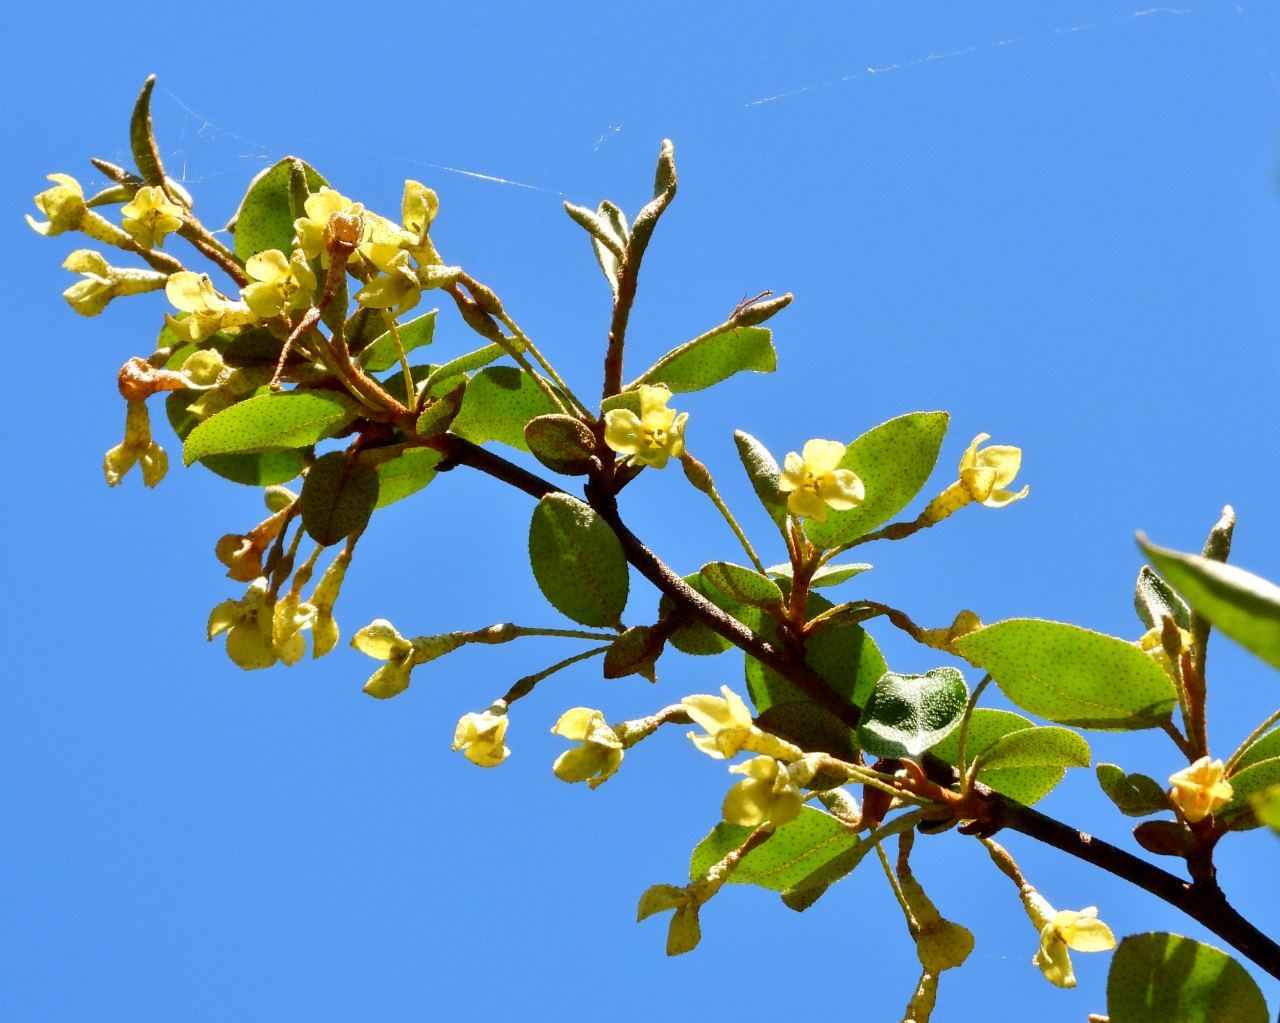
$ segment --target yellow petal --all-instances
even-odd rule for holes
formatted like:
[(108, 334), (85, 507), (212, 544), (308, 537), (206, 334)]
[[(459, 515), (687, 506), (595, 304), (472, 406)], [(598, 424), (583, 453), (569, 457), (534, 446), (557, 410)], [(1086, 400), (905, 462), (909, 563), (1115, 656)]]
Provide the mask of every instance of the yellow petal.
[(825, 472), (835, 470), (839, 465), (845, 454), (847, 449), (846, 445), (835, 441), (814, 439), (805, 443), (802, 454), (804, 462), (810, 471), (816, 475)]
[(640, 433), (642, 426), (640, 418), (629, 409), (613, 409), (604, 414), (606, 419), (605, 442), (609, 448), (619, 454), (630, 455), (637, 453), (640, 449)]

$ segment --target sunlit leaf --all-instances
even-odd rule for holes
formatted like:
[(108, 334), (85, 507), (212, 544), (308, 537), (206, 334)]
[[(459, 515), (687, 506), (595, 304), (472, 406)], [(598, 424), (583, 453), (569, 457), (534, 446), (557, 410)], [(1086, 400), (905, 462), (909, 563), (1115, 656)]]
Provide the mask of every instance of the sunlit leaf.
[(1125, 937), (1113, 956), (1107, 983), (1107, 1006), (1111, 1023), (1270, 1023), (1264, 996), (1248, 973), (1229, 955), (1211, 946), (1175, 934), (1149, 933)]

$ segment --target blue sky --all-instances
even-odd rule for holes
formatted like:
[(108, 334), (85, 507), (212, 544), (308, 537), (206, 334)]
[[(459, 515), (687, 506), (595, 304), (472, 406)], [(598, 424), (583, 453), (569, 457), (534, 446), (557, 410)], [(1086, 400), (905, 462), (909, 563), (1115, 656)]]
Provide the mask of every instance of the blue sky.
[[(406, 176), (435, 187), (443, 205), (433, 235), (445, 256), (491, 286), (582, 392), (594, 391), (610, 309), (587, 243), (560, 203), (645, 202), (660, 139), (674, 139), (682, 189), (651, 245), (631, 330), (631, 369), (720, 321), (744, 294), (794, 290), (796, 305), (774, 321), (781, 368), (684, 399), (689, 443), (762, 545), (772, 541), (733, 456), (732, 429), (747, 428), (780, 455), (814, 436), (848, 439), (901, 412), (942, 407), (953, 416), (935, 485), (942, 486), (974, 433), (1023, 446), (1031, 499), (1001, 512), (971, 511), (908, 544), (866, 550), (876, 569), (853, 585), (934, 625), (969, 606), (987, 619), (1039, 615), (1134, 638), (1135, 528), (1172, 547), (1197, 547), (1224, 501), (1239, 512), (1235, 560), (1280, 578), (1279, 481), (1267, 452), (1280, 424), (1276, 335), (1280, 324), (1280, 14), (1263, 4), (1189, 1), (1174, 8), (1110, 3), (806, 3), (783, 15), (776, 4), (484, 4), (394, 9), (221, 5), (190, 25), (167, 4), (116, 12), (85, 5), (10, 13), (10, 155), (0, 180), (14, 254), (9, 272), (11, 415), (4, 629), (10, 662), (0, 710), (4, 803), (0, 1013), (11, 1020), (338, 1019), (503, 1013), (523, 1018), (846, 1014), (862, 1020), (898, 1019), (918, 970), (883, 880), (869, 864), (801, 917), (762, 891), (729, 888), (705, 910), (703, 946), (677, 961), (662, 956), (663, 922), (632, 923), (642, 889), (684, 877), (690, 849), (717, 820), (727, 777), (673, 732), (638, 748), (600, 791), (557, 783), (548, 767), (564, 743), (546, 731), (563, 708), (588, 702), (617, 720), (742, 679), (739, 658), (666, 660), (659, 690), (636, 678), (604, 683), (588, 668), (553, 679), (517, 709), (505, 766), (483, 772), (447, 750), (455, 720), (569, 649), (549, 639), (459, 655), (418, 670), (408, 693), (382, 704), (359, 692), (373, 662), (346, 648), (315, 664), (243, 675), (202, 634), (210, 606), (238, 592), (211, 555), (215, 538), (258, 521), (259, 497), (201, 473), (174, 471), (157, 492), (102, 485), (101, 453), (119, 440), (122, 416), (113, 374), (127, 356), (149, 352), (163, 304), (134, 299), (85, 322), (61, 301), (69, 239), (41, 240), (20, 222), (48, 171), (97, 182), (87, 157), (126, 158), (128, 108), (145, 74), (159, 74), (154, 110), (165, 159), (187, 182), (207, 223), (223, 223), (253, 173), (290, 152), (306, 157), (345, 193), (393, 213)], [(505, 621), (555, 625), (524, 562), (529, 500), (459, 470), (376, 518), (338, 605), (344, 632), (384, 615), (410, 635)], [(945, 912), (978, 935), (971, 966), (945, 977), (936, 1021), (966, 1021), (998, 991), (997, 1019), (1077, 1020), (1104, 1007), (1106, 956), (1076, 956), (1080, 988), (1059, 993), (1029, 965), (1036, 937), (978, 845), (950, 836), (918, 845), (917, 871)], [(1095, 904), (1119, 934), (1159, 928), (1207, 936), (1157, 900), (1015, 835), (1006, 842), (1048, 899), (1067, 909)], [(637, 531), (682, 571), (737, 553), (716, 514), (673, 473), (648, 473), (623, 504)], [(1277, 703), (1274, 675), (1223, 640), (1213, 647), (1211, 744), (1223, 756)], [(1256, 832), (1225, 841), (1219, 858), (1228, 892), (1258, 917), (1275, 911), (1276, 839)], [(1075, 771), (1044, 808), (1133, 847), (1088, 771)], [(1096, 756), (1162, 777), (1179, 766), (1167, 740), (1091, 734)], [(881, 627), (875, 632), (896, 671), (933, 668), (935, 657)], [(450, 356), (473, 346), (456, 319), (442, 318), (435, 351)], [(628, 621), (651, 616), (655, 594), (636, 579)]]

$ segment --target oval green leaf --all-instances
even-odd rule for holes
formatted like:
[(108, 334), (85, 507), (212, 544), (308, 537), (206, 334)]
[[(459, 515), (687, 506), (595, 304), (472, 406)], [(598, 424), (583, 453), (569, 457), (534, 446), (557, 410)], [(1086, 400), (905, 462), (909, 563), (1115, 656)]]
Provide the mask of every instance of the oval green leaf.
[(1280, 784), (1280, 757), (1273, 757), (1252, 764), (1232, 774), (1229, 780), (1233, 791), (1233, 799), (1216, 814), (1218, 821), (1232, 830), (1250, 830), (1260, 825), (1252, 803), (1253, 797), (1276, 784)]
[(1158, 726), (1169, 717), (1177, 698), (1166, 672), (1133, 643), (1072, 625), (1033, 619), (1010, 619), (978, 630), (956, 641), (954, 646), (966, 659), (988, 671), (1007, 697), (1020, 708), (1060, 724), (1103, 730), (1130, 730)]
[(433, 310), (397, 327), (401, 344), (397, 345), (395, 334), (389, 329), (377, 337), (359, 353), (358, 360), (367, 371), (376, 373), (388, 370), (399, 363), (401, 345), (405, 353), (432, 343), (438, 310)]
[(528, 374), (517, 367), (488, 367), (474, 376), (468, 385), (461, 410), (451, 426), (453, 432), (475, 443), (494, 441), (525, 451), (529, 451), (524, 432), (526, 425), (536, 417), (560, 411)]
[[(1065, 777), (1065, 767), (1028, 767), (999, 770), (982, 769), (980, 764), (979, 780), (996, 791), (1026, 805), (1032, 805), (1048, 794)], [(970, 718), (966, 747), (966, 757), (971, 763), (1007, 735), (1035, 728), (1029, 719), (1013, 712), (991, 708), (976, 708)], [(956, 728), (930, 751), (932, 755), (958, 766), (960, 729)]]
[(919, 412), (900, 416), (878, 426), (851, 442), (839, 468), (852, 470), (861, 478), (866, 490), (864, 502), (849, 511), (830, 512), (825, 522), (806, 521), (806, 532), (821, 547), (834, 547), (847, 543), (879, 527), (908, 505), (919, 492), (933, 471), (949, 420), (946, 412)]
[(783, 595), (776, 583), (751, 569), (728, 562), (713, 562), (703, 566), (701, 573), (702, 578), (725, 597), (738, 602), (761, 608), (777, 607), (782, 604)]
[(1261, 761), (1275, 757), (1280, 757), (1280, 727), (1267, 731), (1251, 744), (1242, 755), (1234, 768), (1236, 772)]
[(436, 477), (436, 467), (443, 456), (438, 452), (427, 448), (409, 448), (397, 457), (378, 464), (377, 471), (379, 487), (376, 508), (382, 508), (408, 497), (426, 487)]
[(709, 332), (668, 352), (625, 389), (631, 390), (642, 384), (664, 384), (674, 393), (698, 391), (712, 386), (739, 372), (748, 371), (767, 373), (776, 370), (777, 360), (769, 329), (760, 327), (740, 327)]
[(619, 541), (607, 523), (590, 506), (565, 494), (550, 494), (541, 499), (533, 514), (529, 535), (529, 550), (532, 569), (539, 587), (550, 603), (569, 618), (588, 626), (611, 627), (618, 624), (627, 600), (629, 583), (627, 563)]
[(555, 472), (567, 475), (582, 475), (588, 472), (595, 453), (595, 437), (584, 423), (574, 417), (560, 414), (550, 414), (536, 417), (527, 424), (524, 431), (526, 443), (532, 454), (544, 465)]
[(316, 460), (308, 471), (301, 493), (300, 502), (303, 525), (309, 535), (321, 545), (332, 545), (365, 528), (379, 499), (379, 475), (377, 471), (340, 452), (330, 452)]
[[(826, 564), (819, 568), (811, 577), (810, 588), (814, 589), (832, 587), (871, 569), (873, 565), (866, 563), (850, 563), (846, 564)], [(767, 569), (768, 574), (791, 581), (793, 574), (793, 567), (789, 564), (780, 564)]]
[[(198, 464), (226, 479), (244, 485), (265, 487), (284, 483), (297, 477), (304, 467), (304, 460), (297, 451), (268, 451), (263, 453), (212, 455), (199, 460)], [(187, 406), (198, 397), (199, 392), (188, 390), (170, 392), (165, 401), (166, 414), (176, 435), (183, 440), (199, 422), (188, 410)]]
[[(781, 891), (799, 882), (840, 854), (860, 843), (856, 832), (829, 814), (806, 806), (796, 819), (778, 828), (770, 840), (748, 853), (730, 876), (729, 883), (754, 885), (773, 891)], [(741, 844), (754, 829), (721, 821), (694, 849), (690, 865), (690, 878), (695, 879)]]
[(1232, 565), (1197, 555), (1181, 553), (1157, 547), (1139, 537), (1140, 546), (1167, 581), (1183, 596), (1193, 609), (1224, 634), (1273, 666), (1280, 667), (1280, 587), (1261, 577)]
[[(290, 170), (297, 157), (287, 157), (259, 173), (250, 184), (229, 226), (234, 231), (234, 252), (242, 262), (262, 251), (275, 248), (288, 255), (293, 247), (295, 218), (290, 205)], [(302, 160), (309, 190), (315, 192), (328, 183), (321, 175)]]
[(467, 377), (461, 377), (458, 384), (448, 392), (435, 398), (429, 402), (416, 421), (415, 430), (418, 435), (424, 437), (436, 437), (448, 431), (459, 415), (464, 402), (468, 384)]
[(295, 449), (305, 447), (340, 430), (358, 417), (360, 407), (347, 395), (325, 391), (291, 391), (258, 395), (244, 400), (212, 416), (192, 429), (184, 444), (184, 462), (188, 465), (197, 460), (213, 455), (280, 449)]
[(1267, 1005), (1258, 986), (1240, 964), (1219, 949), (1171, 933), (1146, 933), (1125, 938), (1114, 953), (1107, 981), (1107, 1008), (1112, 1023), (1269, 1023)]
[(1078, 734), (1062, 727), (1034, 727), (1016, 731), (997, 740), (978, 757), (980, 772), (984, 766), (992, 771), (1031, 767), (1050, 767), (1054, 768), (1089, 767), (1091, 760), (1091, 751), (1088, 743)]
[[(683, 653), (694, 656), (713, 656), (729, 650), (732, 644), (700, 621), (685, 621), (673, 631), (669, 638), (670, 644)], [(707, 584), (697, 572), (684, 577), (684, 582), (718, 607), (754, 629), (758, 627), (760, 615), (758, 611), (728, 599)], [(674, 604), (664, 595), (659, 602), (659, 616), (665, 616), (673, 612)]]
[(1116, 764), (1103, 763), (1096, 766), (1096, 775), (1102, 790), (1121, 812), (1127, 816), (1139, 817), (1170, 810), (1168, 798), (1163, 788), (1155, 779), (1140, 773), (1128, 774)]
[(950, 667), (940, 667), (921, 675), (902, 675), (887, 671), (877, 682), (864, 710), (858, 733), (860, 743), (865, 750), (882, 757), (919, 757), (942, 740), (959, 725), (968, 697), (968, 689), (961, 671)]

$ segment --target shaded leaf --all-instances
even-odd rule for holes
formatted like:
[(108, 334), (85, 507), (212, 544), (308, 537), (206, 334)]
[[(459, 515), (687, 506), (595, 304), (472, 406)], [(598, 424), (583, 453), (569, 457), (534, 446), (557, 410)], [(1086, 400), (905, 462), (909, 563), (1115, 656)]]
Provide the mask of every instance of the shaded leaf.
[(364, 530), (379, 499), (379, 475), (377, 471), (340, 452), (330, 452), (317, 459), (308, 471), (300, 496), (300, 504), (303, 524), (308, 534), (320, 544), (328, 546), (339, 542), (351, 534)]
[(1145, 564), (1140, 571), (1135, 588), (1134, 603), (1137, 614), (1147, 629), (1158, 628), (1166, 616), (1172, 618), (1179, 627), (1185, 630), (1190, 630), (1190, 610), (1170, 585)]
[(921, 675), (902, 675), (887, 671), (876, 684), (864, 710), (858, 733), (859, 742), (865, 750), (881, 757), (918, 757), (942, 740), (959, 724), (969, 696), (963, 675), (956, 668), (940, 667)]
[(783, 600), (783, 593), (773, 581), (749, 568), (726, 562), (713, 562), (701, 567), (701, 577), (722, 595), (736, 602), (764, 608), (780, 606)]
[(788, 515), (786, 503), (779, 490), (780, 468), (767, 448), (752, 436), (738, 429), (733, 436), (742, 462), (754, 489), (763, 506), (780, 529), (784, 528)]
[(1196, 840), (1188, 828), (1181, 821), (1161, 820), (1141, 822), (1133, 828), (1133, 834), (1136, 841), (1143, 849), (1154, 854), (1186, 858), (1196, 846)]
[[(1026, 805), (1032, 805), (1048, 794), (1065, 777), (1065, 767), (1025, 767), (1002, 770), (983, 769), (980, 764), (978, 779), (996, 791)], [(1007, 735), (1035, 728), (1029, 719), (1015, 713), (999, 709), (979, 707), (975, 709), (970, 719), (966, 749), (966, 758), (971, 763)], [(957, 728), (930, 750), (931, 754), (955, 766), (959, 766), (959, 746), (960, 730)]]
[(1171, 681), (1158, 664), (1133, 643), (1068, 624), (1032, 619), (1012, 619), (990, 625), (955, 640), (954, 647), (967, 659), (988, 671), (1008, 698), (1023, 709), (1062, 724), (1105, 730), (1126, 730), (1158, 726), (1169, 717), (1177, 699)]
[[(836, 856), (860, 843), (857, 833), (831, 815), (806, 806), (798, 818), (778, 828), (771, 839), (747, 854), (730, 877), (729, 883), (754, 885), (773, 891), (781, 891), (800, 881)], [(742, 843), (754, 829), (722, 821), (694, 850), (690, 866), (690, 879), (696, 878)]]
[(739, 372), (748, 371), (767, 373), (776, 370), (776, 353), (771, 340), (771, 330), (760, 327), (738, 327), (705, 334), (668, 352), (626, 387), (631, 390), (642, 384), (665, 384), (673, 393), (690, 392), (708, 388)]
[(866, 495), (862, 503), (848, 511), (830, 511), (826, 522), (806, 521), (806, 532), (815, 543), (824, 547), (841, 546), (879, 527), (908, 505), (920, 491), (933, 471), (949, 420), (946, 412), (918, 412), (901, 416), (881, 424), (854, 440), (848, 447), (839, 467), (854, 471), (864, 483)]
[[(250, 184), (229, 226), (234, 230), (234, 252), (242, 262), (262, 251), (275, 248), (288, 255), (293, 248), (294, 236), (294, 219), (290, 203), (290, 183), (291, 167), (297, 157), (287, 157), (259, 173)], [(308, 188), (315, 193), (328, 182), (304, 161), (297, 161), (303, 164)]]
[(1139, 817), (1170, 810), (1169, 802), (1163, 787), (1154, 779), (1143, 774), (1128, 774), (1116, 764), (1103, 763), (1096, 766), (1096, 774), (1101, 788), (1121, 812), (1127, 816)]
[(1267, 1006), (1260, 989), (1240, 964), (1219, 949), (1178, 935), (1166, 933), (1149, 933), (1125, 937), (1113, 956), (1107, 983), (1107, 1007), (1112, 1023), (1269, 1023)]
[(420, 437), (436, 437), (448, 431), (459, 415), (465, 400), (468, 385), (468, 381), (464, 376), (453, 389), (429, 402), (416, 420), (415, 431)]
[(193, 428), (184, 442), (184, 460), (186, 464), (214, 455), (274, 449), (294, 449), (308, 446), (339, 431), (359, 416), (359, 406), (346, 395), (328, 391), (291, 391), (256, 395), (219, 412)]
[(619, 541), (607, 523), (589, 506), (565, 494), (550, 494), (540, 500), (534, 512), (529, 532), (529, 548), (531, 564), (538, 585), (551, 604), (568, 617), (584, 625), (607, 627), (618, 625), (627, 600), (629, 583), (627, 563)]
[(451, 427), (453, 432), (475, 443), (496, 441), (524, 451), (529, 451), (524, 432), (526, 425), (534, 418), (559, 411), (531, 377), (517, 367), (487, 367), (475, 375), (468, 384), (461, 409)]
[[(695, 656), (712, 656), (729, 650), (734, 645), (700, 621), (686, 621), (674, 630), (669, 637), (670, 644), (681, 652)], [(684, 577), (684, 581), (693, 589), (724, 611), (754, 628), (759, 618), (759, 612), (729, 599), (708, 585), (697, 572)], [(665, 616), (674, 612), (675, 605), (664, 595), (659, 602), (659, 615)]]
[(397, 457), (381, 463), (376, 468), (379, 484), (378, 497), (376, 508), (382, 508), (412, 495), (429, 485), (436, 476), (436, 467), (443, 456), (438, 452), (427, 448), (409, 448)]
[(1232, 565), (1197, 555), (1181, 553), (1153, 546), (1140, 537), (1139, 542), (1147, 556), (1170, 584), (1174, 586), (1196, 612), (1224, 634), (1273, 666), (1280, 667), (1280, 587), (1261, 577)]
[(525, 427), (525, 440), (528, 448), (539, 461), (553, 471), (567, 475), (582, 475), (587, 473), (595, 453), (595, 437), (584, 423), (574, 417), (560, 414), (549, 414), (534, 418)]

